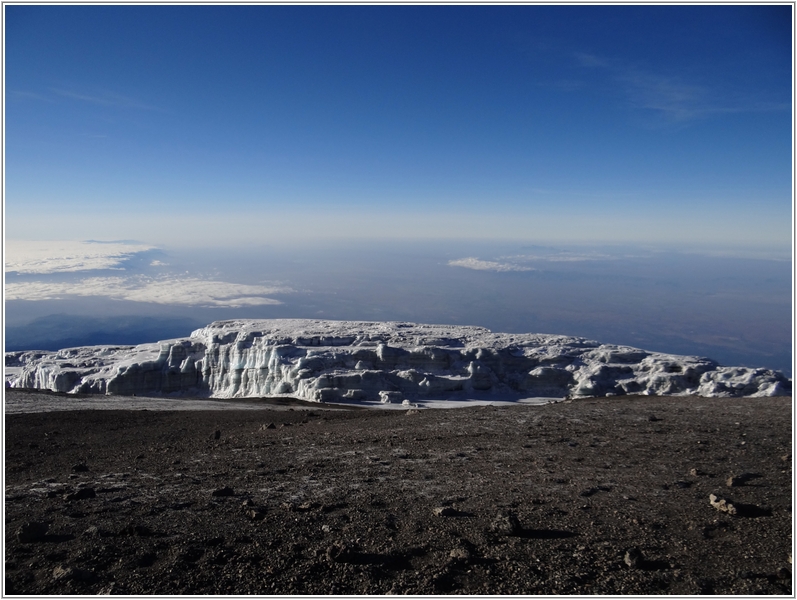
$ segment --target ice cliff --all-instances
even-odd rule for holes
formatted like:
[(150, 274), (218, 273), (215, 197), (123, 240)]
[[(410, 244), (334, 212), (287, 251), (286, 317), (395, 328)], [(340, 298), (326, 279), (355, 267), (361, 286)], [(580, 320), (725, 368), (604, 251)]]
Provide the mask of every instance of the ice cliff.
[(344, 401), (397, 403), (436, 399), (505, 399), (582, 397), (620, 394), (693, 395), (720, 397), (790, 395), (792, 381), (774, 370), (722, 366), (706, 358), (664, 354), (559, 335), (493, 333), (481, 327), (430, 325), (395, 322), (367, 322), (278, 319), (218, 321), (193, 332), (190, 337), (134, 346), (99, 346), (64, 349), (56, 352), (28, 351), (6, 353), (6, 386), (74, 393), (207, 396), (223, 398), (285, 395), (320, 402)]

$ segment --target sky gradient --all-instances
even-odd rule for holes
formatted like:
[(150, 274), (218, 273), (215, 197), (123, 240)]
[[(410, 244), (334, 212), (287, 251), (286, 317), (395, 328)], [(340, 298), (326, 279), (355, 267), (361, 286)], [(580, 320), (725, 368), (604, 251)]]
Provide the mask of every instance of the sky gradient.
[(238, 318), (293, 318), (406, 321), (486, 327), (494, 331), (572, 335), (654, 351), (707, 356), (724, 364), (792, 370), (792, 5), (366, 6), (5, 5), (5, 221), (4, 340), (6, 349), (51, 349), (104, 343), (135, 344), (182, 336), (215, 320)]
[(791, 6), (12, 6), (6, 5), (5, 233), (8, 239), (134, 239), (146, 244), (211, 245), (365, 238), (484, 239), (768, 247), (788, 252), (791, 244)]

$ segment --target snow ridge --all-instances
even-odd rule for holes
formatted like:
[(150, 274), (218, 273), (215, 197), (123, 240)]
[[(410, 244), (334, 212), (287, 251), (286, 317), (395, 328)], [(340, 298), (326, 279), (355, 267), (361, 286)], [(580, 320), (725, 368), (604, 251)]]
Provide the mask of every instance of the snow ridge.
[(412, 323), (278, 319), (218, 321), (195, 331), (188, 337), (135, 346), (99, 346), (64, 349), (56, 352), (28, 351), (6, 353), (6, 386), (78, 393), (194, 396), (224, 398), (290, 396), (317, 402), (410, 403), (427, 400), (517, 400), (531, 398), (589, 397), (622, 394), (681, 395), (723, 397), (791, 395), (791, 381), (778, 371), (740, 367), (722, 367), (710, 359), (650, 352), (626, 346), (607, 345), (581, 338), (557, 335), (494, 333), (482, 327), (416, 324)]

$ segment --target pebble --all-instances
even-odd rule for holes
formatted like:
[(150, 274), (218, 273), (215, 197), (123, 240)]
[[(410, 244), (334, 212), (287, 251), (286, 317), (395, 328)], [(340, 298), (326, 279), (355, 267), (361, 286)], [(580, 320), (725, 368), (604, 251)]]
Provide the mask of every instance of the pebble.
[(624, 563), (633, 569), (640, 568), (644, 562), (644, 558), (642, 552), (638, 548), (634, 547), (626, 551), (624, 558)]
[(520, 523), (517, 517), (514, 513), (507, 511), (501, 511), (496, 517), (491, 524), (490, 529), (493, 532), (498, 534), (511, 536), (520, 534), (522, 530)]
[(451, 507), (438, 507), (433, 510), (433, 513), (437, 516), (448, 517), (455, 516), (459, 513), (457, 510)]
[(84, 531), (82, 535), (86, 537), (97, 537), (100, 535), (100, 531), (98, 527), (96, 526), (90, 526)]
[(710, 504), (716, 509), (722, 512), (725, 512), (731, 515), (736, 515), (737, 511), (736, 507), (729, 501), (725, 499), (720, 498), (713, 494), (710, 494), (709, 499)]
[(451, 558), (466, 561), (470, 559), (471, 555), (468, 549), (462, 547), (458, 547), (451, 550), (450, 555)]
[(335, 562), (347, 562), (354, 556), (354, 550), (344, 543), (340, 542), (336, 542), (327, 548), (325, 553), (328, 560)]
[(731, 487), (740, 486), (744, 485), (748, 481), (760, 477), (760, 475), (752, 473), (743, 473), (738, 475), (732, 476), (726, 480), (726, 486)]

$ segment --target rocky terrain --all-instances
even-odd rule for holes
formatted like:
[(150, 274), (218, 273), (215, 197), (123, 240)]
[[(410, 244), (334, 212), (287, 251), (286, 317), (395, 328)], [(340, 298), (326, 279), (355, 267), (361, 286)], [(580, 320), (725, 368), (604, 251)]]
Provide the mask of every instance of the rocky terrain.
[(411, 323), (276, 319), (219, 321), (193, 332), (190, 337), (134, 346), (100, 346), (62, 349), (56, 352), (22, 351), (5, 354), (6, 386), (64, 392), (124, 395), (178, 395), (235, 398), (279, 395), (320, 402), (345, 402), (422, 405), (435, 400), (507, 399), (585, 397), (629, 394), (694, 395), (713, 397), (790, 395), (792, 382), (781, 373), (763, 368), (724, 367), (707, 358), (664, 354), (561, 335), (494, 333), (480, 327), (433, 325)]
[[(492, 406), (438, 410), (326, 410), (324, 406), (284, 400), (248, 410), (98, 410), (5, 414), (5, 594), (792, 594), (792, 411), (790, 397), (745, 399), (633, 397), (619, 396), (530, 406)], [(38, 393), (6, 390), (6, 395)]]

